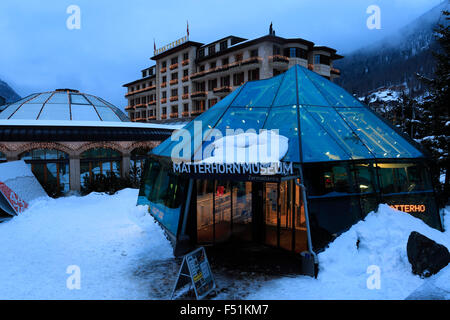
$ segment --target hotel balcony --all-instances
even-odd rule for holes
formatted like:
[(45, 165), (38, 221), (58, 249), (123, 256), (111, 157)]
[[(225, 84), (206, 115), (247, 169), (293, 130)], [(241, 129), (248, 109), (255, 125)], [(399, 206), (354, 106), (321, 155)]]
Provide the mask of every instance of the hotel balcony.
[(189, 76), (186, 76), (182, 77), (182, 82), (186, 82), (189, 81)]
[(139, 117), (141, 118), (135, 118), (134, 121), (137, 122), (146, 122), (146, 118)]
[(150, 86), (149, 86), (142, 89), (131, 91), (125, 94), (125, 97), (128, 97), (135, 94), (156, 89), (156, 86), (154, 85)]
[(169, 102), (178, 101), (178, 96), (171, 96), (169, 100), (171, 101)]
[(170, 118), (178, 118), (178, 112), (172, 112), (174, 113), (170, 113)]
[(213, 90), (214, 94), (221, 97), (224, 96), (228, 95), (232, 90), (232, 87), (230, 86), (222, 86), (224, 87), (214, 88)]
[(197, 100), (206, 98), (208, 93), (207, 91), (199, 91), (191, 93), (191, 99)]
[(169, 81), (170, 85), (173, 85), (178, 84), (178, 79), (174, 79)]
[(135, 107), (137, 109), (145, 109), (147, 106), (147, 104), (142, 103), (140, 104), (136, 104)]
[(148, 121), (156, 120), (156, 116), (150, 116), (148, 117), (147, 118)]
[(160, 87), (163, 88), (165, 88), (167, 86), (167, 82), (162, 82), (164, 83), (161, 83)]
[(330, 70), (331, 74), (340, 76), (341, 73), (339, 69), (331, 68)]
[(227, 71), (230, 69), (242, 66), (249, 66), (262, 63), (263, 59), (262, 57), (250, 57), (250, 58), (233, 62), (226, 65), (220, 66), (203, 71), (198, 72), (191, 74), (190, 78), (192, 79), (196, 79), (207, 75), (220, 72)]
[(182, 117), (189, 117), (189, 111), (183, 111), (182, 113)]
[(167, 98), (161, 98), (160, 102), (161, 104), (165, 104), (167, 102)]
[(189, 93), (184, 94), (182, 95), (182, 99), (184, 100), (189, 98)]
[(167, 114), (161, 114), (161, 119), (166, 119), (167, 118)]
[(287, 68), (289, 64), (290, 58), (282, 55), (272, 55), (274, 56), (269, 56), (269, 63), (272, 67), (279, 68)]
[(148, 106), (156, 105), (156, 100), (151, 100), (153, 101), (148, 102)]
[(174, 69), (178, 68), (178, 63), (174, 63), (176, 64), (171, 64), (169, 67), (170, 70), (174, 70)]
[(160, 71), (161, 73), (165, 73), (167, 70), (167, 68), (165, 67), (163, 68), (161, 68)]
[(188, 59), (182, 61), (182, 66), (185, 66), (189, 64), (190, 60)]
[(133, 106), (126, 106), (125, 109), (127, 111), (133, 110), (136, 108)]
[(195, 116), (199, 115), (205, 111), (201, 109), (195, 110), (196, 109), (192, 110), (191, 115), (191, 116)]

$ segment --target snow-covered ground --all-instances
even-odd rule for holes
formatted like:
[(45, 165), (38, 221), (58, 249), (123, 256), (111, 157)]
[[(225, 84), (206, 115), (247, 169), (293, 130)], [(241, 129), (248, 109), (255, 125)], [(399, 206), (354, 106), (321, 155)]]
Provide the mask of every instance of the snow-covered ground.
[[(146, 207), (136, 206), (137, 190), (126, 189), (112, 196), (94, 193), (84, 197), (71, 197), (34, 201), (25, 213), (5, 223), (0, 223), (0, 299), (168, 299), (180, 262), (172, 257), (172, 249), (160, 228), (146, 212)], [(247, 299), (367, 299), (450, 298), (450, 267), (445, 268), (438, 275), (425, 279), (412, 275), (406, 252), (406, 242), (410, 232), (415, 230), (450, 248), (450, 232), (443, 233), (428, 227), (417, 219), (382, 205), (378, 213), (371, 213), (364, 221), (357, 224), (334, 241), (327, 250), (319, 254), (320, 268), (318, 279), (301, 276), (274, 279), (263, 275), (254, 275), (230, 280), (223, 269), (213, 269), (219, 289), (216, 299), (228, 298)], [(372, 265), (378, 266), (380, 273), (380, 289), (367, 289), (367, 279), (372, 275), (367, 273), (367, 268)], [(67, 272), (68, 266), (79, 266), (81, 289), (67, 289), (67, 281), (75, 274)], [(446, 221), (446, 230), (450, 230), (450, 221)], [(359, 248), (355, 245), (359, 238)]]

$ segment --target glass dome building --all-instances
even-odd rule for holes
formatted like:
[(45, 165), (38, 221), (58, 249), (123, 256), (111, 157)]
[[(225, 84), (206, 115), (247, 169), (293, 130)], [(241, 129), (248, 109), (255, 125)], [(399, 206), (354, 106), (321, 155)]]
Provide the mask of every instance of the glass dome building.
[(57, 89), (56, 91), (33, 94), (7, 106), (0, 114), (0, 119), (25, 120), (62, 120), (85, 121), (129, 121), (128, 117), (118, 108), (106, 101), (98, 97), (92, 95), (81, 93), (77, 90), (69, 89)]
[[(297, 65), (282, 74), (269, 79), (247, 82), (151, 151), (151, 160), (147, 162), (138, 200), (139, 204), (149, 205), (149, 211), (162, 225), (172, 240), (175, 254), (182, 254), (190, 246), (201, 244), (215, 244), (231, 240), (251, 241), (297, 253), (305, 251), (318, 252), (338, 235), (372, 211), (381, 203), (386, 203), (421, 219), (434, 228), (442, 229), (430, 174), (432, 164), (425, 153), (417, 144), (381, 118), (343, 89), (312, 71)], [(226, 136), (228, 130), (260, 132), (264, 130), (277, 130), (288, 144), (271, 174), (267, 169), (274, 167), (272, 163), (211, 162), (203, 155), (216, 153), (219, 136)]]

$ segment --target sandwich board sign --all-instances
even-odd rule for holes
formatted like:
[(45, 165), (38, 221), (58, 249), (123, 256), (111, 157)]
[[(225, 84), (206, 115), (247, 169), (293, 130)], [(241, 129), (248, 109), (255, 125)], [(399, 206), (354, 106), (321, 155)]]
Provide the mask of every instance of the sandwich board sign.
[(185, 255), (178, 273), (175, 285), (172, 291), (171, 298), (172, 300), (175, 292), (175, 291), (189, 284), (189, 289), (193, 288), (196, 296), (197, 300), (201, 300), (216, 288), (215, 281), (205, 252), (204, 247), (200, 247), (195, 250)]

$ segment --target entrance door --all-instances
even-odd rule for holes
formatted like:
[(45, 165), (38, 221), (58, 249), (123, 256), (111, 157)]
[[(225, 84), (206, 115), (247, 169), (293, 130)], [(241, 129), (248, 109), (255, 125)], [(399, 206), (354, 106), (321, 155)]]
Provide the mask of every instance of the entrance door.
[(270, 246), (281, 248), (289, 251), (300, 252), (307, 250), (307, 237), (305, 213), (301, 195), (301, 188), (293, 182), (295, 180), (291, 180), (278, 183), (266, 183), (264, 189), (264, 200), (265, 204), (264, 209), (264, 243)]

